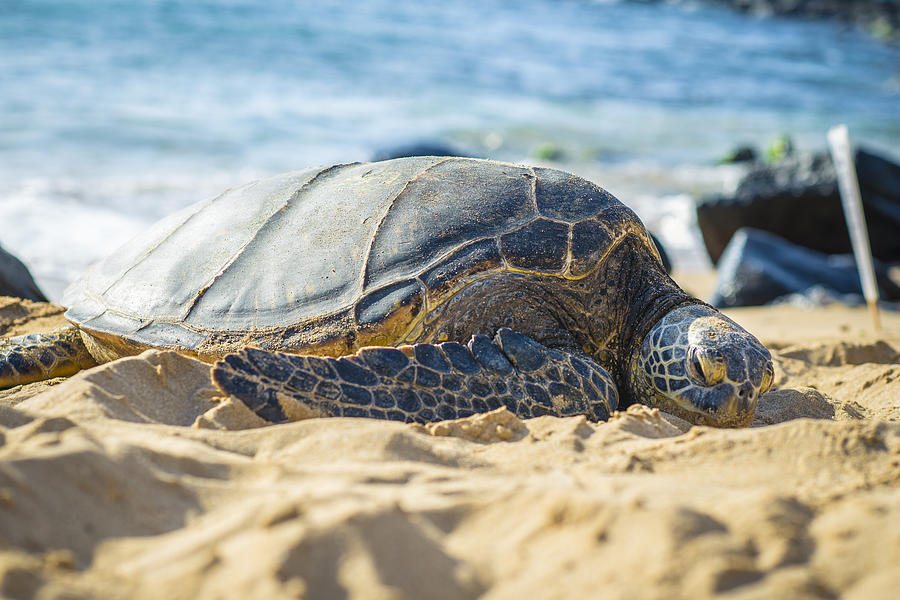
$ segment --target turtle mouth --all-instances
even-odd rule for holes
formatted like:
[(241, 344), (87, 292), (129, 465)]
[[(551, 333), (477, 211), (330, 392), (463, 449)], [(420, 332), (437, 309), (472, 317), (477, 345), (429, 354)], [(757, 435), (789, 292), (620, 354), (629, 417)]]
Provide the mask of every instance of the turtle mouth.
[(695, 424), (722, 427), (746, 427), (751, 423), (754, 417), (759, 394), (755, 392), (749, 383), (738, 387), (730, 384), (721, 384), (712, 389), (722, 390), (710, 397), (704, 398), (702, 392), (710, 390), (695, 389), (699, 396), (696, 401), (687, 394), (664, 396), (666, 403), (659, 407), (666, 411), (666, 406), (673, 408), (671, 412)]

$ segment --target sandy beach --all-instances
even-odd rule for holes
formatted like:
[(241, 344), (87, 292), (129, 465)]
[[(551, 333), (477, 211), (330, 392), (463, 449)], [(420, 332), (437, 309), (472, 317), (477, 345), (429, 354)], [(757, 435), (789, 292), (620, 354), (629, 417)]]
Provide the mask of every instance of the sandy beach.
[[(783, 306), (729, 311), (730, 316), (753, 331), (774, 350), (777, 367), (776, 389), (761, 398), (753, 428), (738, 431), (693, 427), (677, 418), (639, 405), (617, 414), (608, 423), (589, 423), (582, 417), (521, 420), (504, 411), (424, 427), (361, 419), (316, 419), (268, 427), (245, 409), (216, 394), (203, 363), (169, 352), (151, 351), (94, 368), (69, 379), (14, 388), (0, 394), (0, 596), (12, 598), (694, 598), (891, 598), (900, 582), (900, 479), (900, 314), (882, 314), (884, 330), (874, 333), (865, 310), (835, 306), (812, 310)], [(0, 298), (0, 335), (50, 330), (63, 322), (58, 306)], [(680, 276), (681, 285), (698, 294), (709, 288), (709, 274)]]
[[(0, 2), (0, 167), (0, 339), (65, 327), (63, 301), (118, 349), (183, 347), (211, 361), (246, 344), (332, 353), (401, 339), (443, 341), (515, 327), (550, 346), (580, 346), (619, 377), (620, 401), (666, 389), (726, 422), (747, 424), (753, 399), (770, 381), (765, 353), (726, 326), (687, 330), (655, 324), (678, 298), (653, 264), (643, 230), (608, 195), (623, 201), (652, 233), (685, 290), (709, 302), (717, 286), (724, 306), (761, 305), (790, 293), (852, 302), (859, 274), (851, 264), (840, 191), (827, 132), (846, 126), (882, 297), (900, 307), (900, 0), (817, 0), (421, 2), (405, 0), (329, 3), (242, 0), (97, 2)], [(741, 430), (694, 426), (677, 416), (636, 404), (595, 423), (582, 416), (521, 419), (505, 409), (426, 425), (358, 418), (310, 418), (272, 426), (211, 382), (209, 364), (172, 351), (150, 350), (64, 377), (0, 390), (0, 600), (451, 599), (900, 599), (900, 311), (884, 312), (876, 329), (865, 307), (777, 305), (724, 311), (766, 344), (775, 360), (774, 388), (759, 397), (752, 425)], [(425, 347), (414, 370), (393, 352), (369, 352), (371, 371), (397, 369), (394, 383), (362, 375), (344, 362), (331, 382), (308, 360), (306, 377), (263, 358), (267, 381), (220, 368), (217, 380), (267, 415), (310, 416), (309, 408), (253, 403), (278, 397), (275, 382), (345, 397), (347, 414), (421, 407), (421, 414), (469, 415), (468, 406), (495, 406), (520, 392), (484, 347), (465, 384)], [(590, 369), (529, 368), (527, 342), (510, 337), (509, 354), (536, 403), (553, 396), (557, 415), (608, 388)], [(39, 372), (0, 348), (0, 386)], [(32, 356), (46, 366), (73, 364), (41, 347)], [(457, 389), (454, 412), (431, 412)], [(690, 344), (666, 348), (680, 331)]]

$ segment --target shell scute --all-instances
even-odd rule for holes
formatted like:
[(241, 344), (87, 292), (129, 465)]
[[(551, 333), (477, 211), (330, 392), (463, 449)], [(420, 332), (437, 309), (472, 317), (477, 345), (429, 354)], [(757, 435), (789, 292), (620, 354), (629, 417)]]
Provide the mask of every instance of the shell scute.
[(620, 204), (613, 196), (598, 186), (580, 177), (557, 170), (545, 168), (535, 168), (536, 175), (535, 188), (536, 203), (540, 214), (548, 218), (573, 223), (594, 216), (608, 208)]
[(378, 345), (385, 343), (380, 339), (386, 336), (396, 339), (404, 332), (408, 324), (416, 319), (425, 308), (425, 290), (419, 280), (409, 279), (391, 284), (369, 293), (359, 300), (355, 308), (355, 319), (358, 326), (362, 345)]
[(524, 226), (500, 237), (500, 250), (507, 264), (515, 268), (531, 272), (548, 273), (560, 273), (565, 267), (568, 256), (568, 244), (569, 226), (563, 223), (541, 219), (537, 219)]
[(462, 280), (477, 273), (498, 268), (502, 265), (502, 260), (495, 238), (490, 238), (468, 244), (426, 271), (421, 277), (432, 297), (441, 297), (447, 294)]
[(608, 229), (596, 220), (591, 219), (576, 223), (572, 228), (571, 253), (572, 257), (569, 270), (573, 276), (578, 277), (586, 275), (592, 271), (612, 242), (612, 237)]
[(376, 287), (422, 272), (424, 257), (441, 257), (467, 244), (474, 239), (493, 237), (535, 218), (530, 181), (521, 175), (528, 173), (526, 169), (509, 165), (462, 159), (450, 159), (437, 164), (417, 176), (396, 198), (377, 231), (366, 268), (365, 288)]

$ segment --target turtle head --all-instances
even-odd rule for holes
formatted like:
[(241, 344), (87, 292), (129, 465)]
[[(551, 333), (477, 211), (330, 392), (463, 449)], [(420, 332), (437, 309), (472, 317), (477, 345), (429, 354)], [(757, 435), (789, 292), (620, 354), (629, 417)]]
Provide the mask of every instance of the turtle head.
[(645, 337), (631, 368), (638, 400), (684, 418), (693, 423), (727, 427), (748, 426), (753, 419), (758, 397), (770, 389), (774, 378), (774, 369), (770, 353), (755, 337), (724, 315), (708, 306), (692, 305), (675, 308), (658, 321)]

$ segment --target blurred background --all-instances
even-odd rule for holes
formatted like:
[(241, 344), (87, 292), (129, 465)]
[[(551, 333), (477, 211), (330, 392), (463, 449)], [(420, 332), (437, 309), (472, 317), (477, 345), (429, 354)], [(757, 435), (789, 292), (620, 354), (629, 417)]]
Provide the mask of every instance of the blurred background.
[(719, 164), (739, 146), (779, 149), (788, 135), (799, 150), (823, 150), (828, 126), (848, 123), (854, 141), (896, 161), (900, 147), (900, 48), (892, 22), (877, 17), (863, 21), (842, 15), (779, 15), (759, 3), (524, 0), (316, 2), (228, 0), (1, 0), (0, 5), (0, 244), (25, 262), (51, 300), (87, 266), (163, 215), (248, 180), (299, 167), (370, 159), (419, 143), (467, 155), (554, 165), (587, 176), (633, 207), (668, 248), (677, 269), (705, 269), (710, 265), (695, 226), (694, 199), (735, 188), (743, 172), (741, 164)]

